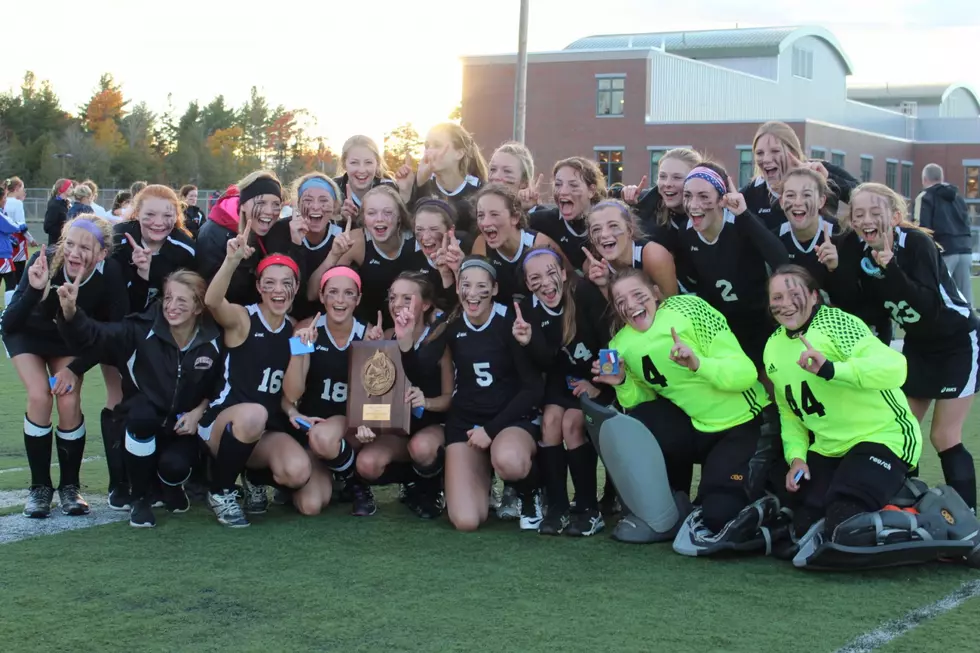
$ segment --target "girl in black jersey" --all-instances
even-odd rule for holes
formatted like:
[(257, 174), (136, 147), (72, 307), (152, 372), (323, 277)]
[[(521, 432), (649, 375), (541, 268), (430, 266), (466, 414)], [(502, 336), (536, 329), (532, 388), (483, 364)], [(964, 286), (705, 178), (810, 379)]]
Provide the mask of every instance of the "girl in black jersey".
[[(533, 295), (522, 302), (513, 327), (514, 336), (546, 377), (539, 455), (542, 477), (548, 500), (548, 510), (538, 529), (540, 534), (557, 535), (563, 532), (575, 536), (590, 536), (602, 530), (604, 523), (598, 506), (596, 481), (597, 453), (586, 437), (582, 412), (577, 398), (583, 394), (597, 399), (601, 390), (591, 383), (591, 367), (600, 350), (607, 347), (610, 334), (608, 305), (604, 297), (594, 285), (576, 275), (569, 282), (561, 257), (549, 248), (534, 248), (526, 255), (522, 267), (526, 282)], [(570, 470), (575, 490), (576, 510), (570, 519), (567, 479)], [(607, 392), (607, 404), (613, 400), (612, 393)]]
[[(604, 176), (596, 163), (583, 157), (571, 157), (557, 162), (553, 169), (554, 200), (557, 208), (537, 210), (533, 213), (530, 223), (531, 228), (546, 235), (556, 242), (574, 270), (583, 270), (587, 261), (582, 248), (588, 246), (588, 236), (585, 218), (593, 206), (606, 197), (606, 184)], [(538, 201), (535, 196), (528, 201)]]
[(456, 214), (451, 204), (436, 198), (425, 198), (416, 203), (413, 224), (415, 243), (415, 251), (409, 271), (422, 273), (435, 290), (435, 302), (443, 310), (449, 310), (455, 305), (457, 297), (455, 287), (456, 282), (455, 273), (462, 259), (462, 253), (455, 238), (455, 226)]
[(416, 174), (417, 188), (413, 198), (436, 197), (446, 200), (454, 206), (457, 214), (457, 227), (460, 237), (468, 243), (472, 241), (472, 235), (475, 229), (472, 197), (487, 180), (487, 166), (479, 147), (469, 133), (460, 125), (453, 123), (442, 123), (430, 128), (425, 140), (425, 152)]
[(391, 463), (411, 463), (419, 479), (409, 488), (405, 503), (422, 518), (434, 518), (442, 513), (441, 478), (444, 461), (445, 438), (443, 424), (452, 399), (454, 369), (445, 341), (429, 337), (439, 314), (433, 303), (434, 294), (430, 284), (418, 273), (402, 273), (393, 284), (389, 296), (389, 311), (394, 316), (395, 326), (392, 335), (397, 340), (403, 353), (403, 366), (411, 384), (406, 390), (405, 400), (413, 410), (409, 438), (387, 435), (376, 436), (370, 428), (363, 426), (358, 429), (357, 437), (364, 445), (357, 457), (357, 470), (365, 480), (377, 482)]
[(605, 293), (610, 272), (633, 268), (642, 270), (656, 285), (663, 298), (675, 295), (679, 292), (673, 255), (657, 242), (645, 242), (634, 217), (628, 206), (620, 200), (605, 200), (594, 206), (587, 219), (588, 230), (593, 250), (601, 257), (598, 261), (587, 251), (587, 267), (586, 276)]
[[(340, 209), (341, 221), (341, 229), (348, 222), (356, 219), (362, 205), (364, 195), (375, 186), (382, 184), (394, 184), (391, 173), (387, 168), (377, 143), (366, 135), (354, 135), (347, 139), (342, 146), (340, 163), (342, 174), (333, 180), (344, 198)], [(407, 201), (409, 197), (403, 197)]]
[(4, 347), (27, 391), (27, 406), (24, 422), (24, 441), (31, 474), (30, 492), (24, 511), (25, 516), (42, 518), (49, 516), (54, 492), (50, 472), (52, 437), (51, 416), (54, 396), (58, 408), (57, 449), (61, 477), (58, 490), (62, 512), (69, 515), (87, 515), (89, 507), (80, 494), (79, 472), (84, 450), (86, 431), (80, 403), (82, 375), (99, 360), (98, 353), (88, 350), (73, 358), (79, 352), (68, 345), (57, 331), (55, 320), (59, 307), (57, 287), (70, 281), (77, 284), (77, 305), (101, 321), (118, 321), (128, 312), (124, 277), (116, 261), (106, 258), (111, 248), (112, 234), (110, 223), (92, 216), (82, 216), (66, 223), (57, 247), (35, 253), (0, 319)]
[(481, 189), (476, 196), (477, 224), (480, 233), (473, 245), (474, 255), (486, 256), (497, 271), (496, 278), (498, 289), (498, 297), (501, 301), (509, 303), (527, 295), (527, 289), (520, 268), (524, 256), (532, 247), (549, 247), (556, 252), (561, 251), (557, 244), (546, 235), (527, 228), (527, 220), (517, 195), (505, 186), (498, 184), (492, 184)]
[(905, 331), (903, 351), (908, 363), (907, 381), (903, 387), (913, 412), (921, 422), (935, 401), (930, 438), (939, 455), (946, 482), (956, 490), (972, 509), (976, 510), (976, 479), (973, 459), (962, 443), (962, 430), (975, 395), (980, 387), (980, 320), (956, 288), (934, 242), (928, 234), (907, 222), (906, 203), (896, 192), (881, 184), (867, 183), (859, 186), (852, 192), (848, 225), (858, 238), (840, 245), (840, 266), (838, 271), (857, 281), (864, 301), (888, 309), (893, 320)]
[(686, 179), (684, 187), (684, 205), (688, 220), (687, 226), (680, 236), (679, 242), (691, 263), (699, 296), (724, 315), (731, 329), (748, 356), (760, 367), (767, 338), (772, 332), (766, 287), (769, 267), (775, 269), (788, 261), (785, 249), (775, 234), (768, 230), (746, 205), (744, 197), (738, 193), (723, 167), (707, 162), (691, 170)]
[[(390, 327), (392, 323), (390, 315), (386, 315), (387, 294), (391, 284), (400, 272), (410, 268), (415, 252), (415, 243), (410, 231), (411, 226), (408, 210), (395, 189), (385, 184), (372, 189), (364, 196), (362, 210), (363, 226), (352, 230), (349, 222), (346, 230), (336, 238), (327, 257), (314, 273), (314, 278), (319, 278), (326, 270), (337, 265), (354, 266), (358, 271), (363, 284), (363, 294), (357, 309), (357, 315), (362, 321), (375, 323), (380, 313), (383, 327)], [(310, 287), (308, 293), (311, 300), (315, 295), (317, 288)]]
[[(315, 271), (328, 256), (334, 239), (343, 232), (343, 227), (335, 221), (341, 205), (341, 192), (335, 182), (322, 173), (312, 172), (299, 177), (292, 185), (291, 195), (294, 199), (299, 216), (306, 222), (307, 232), (302, 241), (303, 263), (301, 269)], [(314, 297), (309, 299), (306, 293), (301, 293), (294, 301), (291, 314), (294, 319), (301, 321), (313, 316), (318, 310), (320, 305), (314, 288)]]
[(458, 531), (475, 531), (488, 518), (491, 464), (500, 479), (520, 484), (524, 516), (521, 520), (522, 529), (536, 529), (541, 519), (541, 506), (534, 467), (539, 428), (530, 421), (541, 396), (541, 378), (512, 334), (513, 312), (492, 300), (497, 291), (494, 266), (482, 257), (470, 256), (461, 263), (458, 287), (462, 313), (450, 318), (440, 336), (446, 340), (455, 368), (454, 394), (445, 427), (446, 447), (446, 502), (449, 519)]
[(533, 156), (526, 146), (514, 141), (509, 141), (500, 145), (493, 153), (489, 162), (488, 182), (505, 185), (516, 193), (521, 201), (522, 208), (529, 214), (541, 207), (537, 204), (544, 175), (540, 175), (534, 180), (534, 167)]
[(787, 218), (780, 205), (780, 200), (784, 175), (794, 168), (807, 167), (819, 173), (831, 186), (836, 200), (848, 203), (851, 191), (859, 182), (843, 168), (821, 161), (807, 161), (800, 140), (792, 127), (782, 122), (770, 121), (760, 126), (753, 140), (754, 159), (757, 176), (740, 191), (745, 198), (748, 207), (771, 230), (778, 229)]
[[(205, 301), (216, 321), (224, 330), (223, 340), (227, 350), (224, 362), (224, 386), (201, 419), (198, 431), (214, 459), (208, 502), (221, 525), (243, 527), (250, 525), (239, 504), (235, 480), (246, 468), (270, 471), (272, 478), (278, 485), (294, 489), (302, 488), (310, 478), (309, 460), (301, 445), (285, 433), (267, 431), (267, 424), (274, 421), (281, 407), (283, 377), (290, 358), (290, 339), (292, 331), (287, 314), (299, 286), (299, 267), (293, 260), (283, 255), (273, 255), (262, 259), (256, 269), (260, 303), (246, 306), (231, 303), (224, 297), (236, 267), (253, 254), (249, 245), (250, 222), (242, 234), (228, 241), (226, 259), (208, 286)], [(265, 487), (253, 485), (248, 477), (243, 477), (246, 513), (264, 513), (268, 504)]]

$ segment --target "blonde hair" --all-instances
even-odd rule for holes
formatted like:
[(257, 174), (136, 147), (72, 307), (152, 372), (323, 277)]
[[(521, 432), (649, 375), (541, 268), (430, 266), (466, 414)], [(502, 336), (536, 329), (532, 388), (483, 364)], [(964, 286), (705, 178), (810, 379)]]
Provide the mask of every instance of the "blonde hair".
[(94, 195), (91, 188), (83, 183), (75, 186), (71, 189), (70, 194), (73, 200), (81, 202), (82, 201), (92, 199)]
[(207, 312), (205, 301), (205, 296), (207, 288), (207, 283), (202, 276), (195, 272), (185, 269), (178, 269), (166, 277), (163, 284), (164, 294), (166, 290), (167, 285), (171, 283), (178, 283), (190, 289), (194, 297), (195, 308), (201, 308), (203, 311), (202, 315)]
[(329, 185), (333, 192), (334, 206), (333, 216), (339, 215), (343, 202), (342, 194), (336, 182), (324, 173), (318, 172), (311, 172), (301, 176), (293, 181), (289, 188), (289, 195), (296, 204), (296, 212), (302, 214), (299, 190), (302, 185), (309, 180), (314, 178), (322, 180)]
[(362, 199), (361, 208), (359, 213), (361, 226), (363, 226), (363, 218), (368, 201), (371, 197), (383, 195), (390, 199), (395, 203), (398, 214), (398, 221), (396, 225), (396, 231), (401, 232), (412, 229), (413, 226), (410, 214), (406, 205), (397, 189), (388, 184), (383, 184), (374, 187), (367, 192)]
[[(102, 251), (111, 251), (113, 246), (113, 227), (109, 222), (90, 213), (86, 213), (78, 216), (66, 222), (63, 227), (62, 231), (49, 267), (49, 284), (52, 277), (60, 270), (64, 262), (64, 249), (67, 238), (70, 231), (78, 221), (83, 220), (92, 223), (101, 231), (103, 244), (100, 245)], [(47, 294), (47, 288), (44, 293)]]
[(459, 171), (464, 177), (469, 175), (477, 178), (481, 184), (486, 183), (488, 176), (487, 164), (478, 146), (470, 133), (457, 123), (439, 123), (431, 128), (429, 133), (436, 132), (441, 132), (447, 135), (454, 149), (461, 151), (465, 154), (459, 162)]
[(753, 139), (752, 145), (753, 157), (755, 168), (754, 175), (759, 176), (764, 174), (755, 153), (758, 143), (762, 136), (767, 135), (771, 135), (780, 141), (785, 149), (791, 154), (801, 161), (806, 159), (799, 138), (794, 130), (788, 124), (778, 121), (768, 121), (759, 127)]
[(362, 147), (368, 149), (375, 157), (377, 161), (377, 169), (375, 175), (377, 179), (393, 178), (391, 172), (388, 170), (380, 149), (375, 141), (369, 137), (364, 135), (354, 135), (347, 139), (342, 146), (340, 161), (339, 174), (346, 174), (346, 162), (351, 149), (358, 147)]
[(521, 167), (522, 178), (518, 188), (523, 188), (532, 183), (534, 176), (534, 164), (532, 154), (526, 146), (516, 141), (509, 141), (500, 145), (493, 153), (491, 159), (499, 153), (506, 154), (515, 157), (518, 161)]
[(126, 221), (138, 221), (143, 202), (147, 199), (161, 199), (170, 203), (174, 206), (175, 214), (175, 220), (174, 229), (178, 229), (186, 235), (191, 235), (184, 225), (184, 217), (182, 209), (183, 203), (178, 198), (174, 190), (167, 186), (156, 184), (152, 184), (147, 186), (136, 195), (132, 200), (132, 206)]
[(598, 252), (594, 247), (595, 243), (592, 240), (590, 230), (592, 217), (597, 211), (609, 208), (616, 209), (619, 213), (621, 218), (626, 222), (628, 230), (628, 236), (633, 240), (646, 240), (648, 237), (643, 231), (634, 213), (629, 205), (619, 199), (606, 199), (593, 206), (586, 216), (586, 230), (589, 245), (592, 246), (593, 253)]
[(906, 200), (894, 190), (883, 184), (871, 182), (859, 184), (851, 193), (851, 200), (849, 204), (847, 213), (841, 217), (840, 224), (845, 230), (853, 230), (852, 223), (853, 206), (858, 195), (862, 193), (868, 193), (876, 195), (888, 203), (889, 216), (894, 222), (894, 215), (898, 214), (898, 226), (910, 230), (919, 230), (932, 238), (933, 231), (915, 224), (908, 220), (908, 208)]
[[(660, 159), (660, 164), (667, 160), (677, 160), (682, 162), (687, 165), (692, 169), (701, 164), (704, 158), (701, 154), (694, 150), (686, 148), (673, 148), (665, 152)], [(661, 202), (656, 211), (656, 224), (662, 227), (668, 224), (670, 217), (670, 211), (661, 198)], [(658, 180), (655, 179), (651, 181), (655, 187)]]
[(575, 156), (560, 160), (554, 165), (552, 174), (553, 178), (561, 168), (568, 167), (578, 172), (587, 186), (594, 187), (594, 194), (590, 201), (593, 206), (607, 197), (607, 189), (606, 180), (604, 175), (596, 162), (583, 157)]
[[(236, 185), (240, 197), (243, 190), (261, 178), (267, 178), (276, 182), (282, 190), (282, 184), (275, 172), (268, 170), (258, 170), (250, 173), (240, 180)], [(239, 201), (238, 207), (239, 219), (239, 232), (242, 232), (247, 221), (244, 215), (242, 203)], [(287, 197), (280, 198), (285, 202)]]

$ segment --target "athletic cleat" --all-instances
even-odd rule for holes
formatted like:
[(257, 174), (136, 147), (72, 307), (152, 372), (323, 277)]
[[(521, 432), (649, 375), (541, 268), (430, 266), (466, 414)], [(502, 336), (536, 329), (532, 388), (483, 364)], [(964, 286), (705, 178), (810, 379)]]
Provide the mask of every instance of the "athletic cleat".
[(191, 479), (184, 483), (184, 488), (189, 500), (195, 502), (206, 503), (209, 492), (207, 484), (194, 479)]
[(569, 525), (570, 521), (569, 513), (549, 510), (547, 515), (542, 519), (538, 528), (538, 533), (544, 535), (556, 536), (564, 532)]
[(351, 488), (351, 482), (347, 479), (339, 477), (335, 473), (334, 478), (334, 487), (338, 489), (333, 496), (337, 503), (351, 503), (353, 500), (353, 494)]
[(151, 528), (156, 526), (156, 520), (149, 502), (146, 498), (141, 498), (133, 501), (133, 505), (130, 514), (130, 526), (138, 528)]
[(120, 487), (116, 487), (110, 490), (108, 497), (108, 507), (113, 510), (120, 511), (127, 511), (131, 510), (132, 502), (132, 498), (130, 492), (124, 488)]
[(411, 496), (412, 492), (416, 485), (414, 482), (406, 482), (400, 484), (398, 493), (397, 498), (400, 503), (406, 503)]
[(188, 511), (190, 507), (190, 501), (182, 484), (174, 486), (164, 484), (161, 489), (161, 494), (164, 506), (169, 512), (176, 513), (183, 513)]
[(239, 495), (237, 490), (226, 490), (219, 494), (208, 493), (208, 504), (213, 511), (219, 523), (225, 526), (236, 528), (246, 527), (250, 525), (242, 510), (238, 501)]
[(89, 514), (90, 510), (88, 503), (83, 498), (80, 494), (80, 488), (76, 485), (65, 485), (58, 490), (61, 509), (63, 514), (71, 516), (80, 516)]
[(443, 513), (445, 506), (444, 494), (441, 490), (434, 494), (421, 493), (416, 497), (414, 509), (419, 518), (426, 519), (436, 519)]
[[(505, 520), (516, 520), (521, 518), (522, 507), (520, 498), (515, 488), (509, 484), (505, 484), (503, 491), (499, 499), (499, 504), (496, 508), (496, 514), (498, 519)], [(493, 488), (490, 493), (493, 494)]]
[(51, 487), (38, 485), (30, 487), (27, 501), (24, 508), (23, 513), (26, 517), (33, 518), (46, 518), (50, 516), (52, 502), (54, 491)]
[(605, 523), (601, 512), (596, 509), (585, 509), (573, 515), (570, 523), (564, 531), (566, 535), (574, 537), (588, 537), (596, 534), (605, 528)]
[(411, 511), (417, 514), (419, 510), (419, 502), (423, 499), (421, 489), (414, 483), (402, 483), (399, 488), (398, 500)]
[(252, 484), (244, 474), (242, 477), (244, 497), (244, 508), (246, 513), (252, 515), (259, 514), (263, 514), (267, 512), (269, 503), (267, 490), (267, 486)]
[(293, 491), (280, 488), (275, 488), (272, 497), (271, 501), (273, 505), (282, 506), (287, 506), (292, 505), (293, 497)]
[(520, 530), (526, 530), (537, 531), (544, 517), (544, 512), (540, 490), (535, 490), (521, 498)]
[(352, 504), (351, 514), (354, 516), (365, 517), (374, 515), (377, 511), (377, 505), (372, 490), (369, 486), (359, 483), (348, 484), (352, 494)]
[(605, 493), (599, 501), (599, 508), (601, 513), (605, 515), (615, 515), (622, 512), (622, 507), (618, 493), (611, 491)]

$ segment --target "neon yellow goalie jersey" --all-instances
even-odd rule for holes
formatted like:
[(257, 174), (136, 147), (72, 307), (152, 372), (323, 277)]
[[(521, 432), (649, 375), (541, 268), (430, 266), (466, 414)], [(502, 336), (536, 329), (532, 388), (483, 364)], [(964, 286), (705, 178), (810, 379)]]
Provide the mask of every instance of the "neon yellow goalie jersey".
[[(610, 347), (618, 351), (621, 361), (626, 363), (626, 377), (624, 383), (615, 388), (618, 401), (625, 410), (661, 396), (674, 403), (690, 417), (695, 428), (703, 432), (719, 432), (747, 422), (759, 415), (770, 402), (758, 378), (756, 367), (744, 352), (721, 314), (702, 299), (692, 295), (678, 295), (666, 299), (656, 311), (654, 322), (646, 332), (640, 333), (628, 325), (619, 331), (610, 342)], [(691, 348), (701, 362), (696, 373), (669, 359), (673, 345), (672, 328), (676, 330), (680, 340)]]
[[(841, 457), (858, 443), (869, 442), (883, 444), (910, 466), (915, 466), (921, 452), (922, 438), (919, 426), (901, 389), (907, 377), (907, 362), (902, 354), (884, 344), (873, 335), (862, 320), (838, 309), (821, 305), (804, 333), (806, 340), (833, 364), (833, 377), (829, 380), (803, 369), (797, 362), (806, 348), (798, 337), (789, 335), (784, 327), (780, 327), (769, 339), (763, 356), (767, 374), (772, 381), (780, 417), (785, 456), (788, 463), (797, 458), (806, 461), (808, 450), (829, 457)], [(810, 431), (815, 439), (810, 445)]]

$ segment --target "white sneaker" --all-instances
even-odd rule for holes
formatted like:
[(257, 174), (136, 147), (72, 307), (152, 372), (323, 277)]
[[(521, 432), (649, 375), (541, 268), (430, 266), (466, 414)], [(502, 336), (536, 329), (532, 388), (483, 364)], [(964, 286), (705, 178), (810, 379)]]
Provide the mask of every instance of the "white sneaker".
[(248, 527), (249, 523), (244, 514), (238, 500), (238, 494), (237, 490), (226, 490), (220, 494), (208, 493), (208, 503), (220, 524), (234, 528)]
[(526, 496), (521, 499), (520, 530), (528, 530), (537, 531), (544, 517), (544, 510), (540, 490), (534, 490), (530, 496)]

